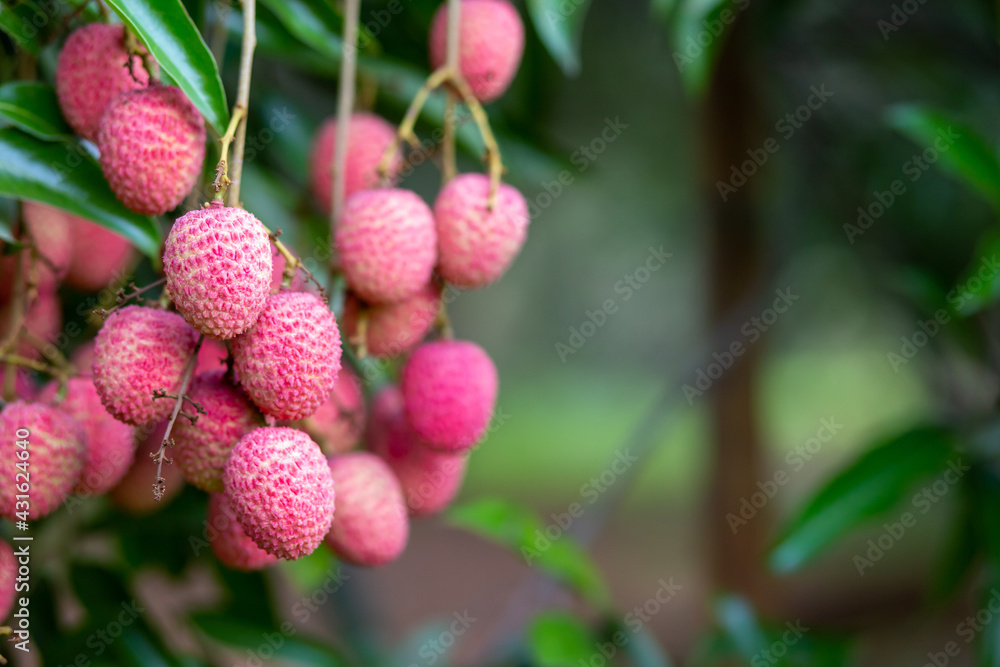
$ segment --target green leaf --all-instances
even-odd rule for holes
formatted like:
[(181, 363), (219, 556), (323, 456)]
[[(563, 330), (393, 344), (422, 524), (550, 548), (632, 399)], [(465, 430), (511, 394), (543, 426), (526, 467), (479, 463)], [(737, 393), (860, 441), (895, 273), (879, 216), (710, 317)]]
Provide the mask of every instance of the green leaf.
[(154, 257), (159, 254), (161, 239), (160, 229), (153, 219), (130, 211), (117, 200), (109, 188), (97, 163), (78, 145), (70, 143), (45, 142), (12, 128), (0, 129), (0, 195), (43, 202), (100, 224), (126, 237), (147, 255)]
[(645, 627), (632, 635), (623, 650), (629, 657), (635, 667), (672, 667), (673, 663), (669, 656), (659, 644), (649, 631)]
[(679, 5), (673, 13), (672, 32), (674, 52), (672, 58), (680, 73), (682, 81), (689, 94), (700, 97), (707, 88), (723, 45), (731, 27), (748, 4), (744, 1), (728, 0), (680, 0)]
[(746, 661), (752, 661), (754, 657), (759, 655), (769, 644), (766, 634), (759, 624), (756, 615), (750, 605), (743, 598), (733, 595), (724, 595), (715, 600), (713, 607), (718, 622), (725, 636), (729, 639), (737, 653)]
[(223, 644), (250, 650), (251, 652), (270, 655), (279, 661), (307, 665), (327, 665), (335, 667), (350, 665), (345, 657), (335, 648), (319, 642), (300, 637), (300, 628), (290, 622), (286, 622), (277, 627), (255, 626), (212, 614), (199, 614), (191, 617), (192, 624), (208, 637)]
[(596, 608), (605, 609), (609, 605), (610, 597), (607, 587), (599, 571), (584, 550), (569, 537), (564, 534), (551, 541), (546, 535), (546, 527), (535, 513), (501, 500), (486, 499), (453, 508), (448, 514), (449, 521), (458, 526), (472, 531), (496, 542), (514, 551), (531, 565), (535, 565), (569, 586)]
[(40, 31), (33, 23), (36, 16), (46, 16), (35, 3), (28, 0), (23, 0), (12, 7), (5, 3), (0, 3), (0, 30), (8, 34), (15, 43), (29, 53), (36, 54), (40, 51), (41, 45), (38, 38)]
[(528, 0), (528, 9), (532, 22), (539, 37), (545, 47), (567, 76), (576, 76), (580, 70), (580, 43), (584, 22), (591, 0), (575, 0), (571, 3), (564, 0)]
[(575, 667), (581, 664), (590, 664), (591, 658), (595, 652), (595, 640), (590, 630), (579, 618), (564, 612), (552, 612), (537, 616), (529, 628), (529, 644), (533, 662), (541, 667)]
[(334, 12), (328, 3), (321, 0), (261, 0), (262, 4), (272, 11), (289, 32), (305, 44), (338, 63), (342, 55), (343, 46), (341, 37), (342, 23), (339, 16)]
[(946, 172), (956, 177), (983, 195), (995, 208), (1000, 209), (1000, 162), (990, 143), (975, 130), (951, 118), (942, 112), (915, 105), (896, 105), (887, 112), (887, 122), (918, 145), (935, 151), (940, 157), (938, 162)]
[(132, 31), (139, 36), (144, 44), (163, 69), (187, 95), (208, 122), (221, 136), (228, 126), (229, 114), (225, 94), (215, 60), (180, 0), (107, 0)]
[(72, 137), (74, 133), (63, 118), (53, 87), (39, 82), (12, 82), (0, 86), (0, 118), (41, 139), (64, 141)]
[(788, 525), (769, 559), (772, 568), (780, 572), (788, 572), (800, 567), (851, 530), (895, 507), (905, 496), (912, 486), (925, 478), (944, 472), (951, 458), (956, 456), (952, 432), (936, 427), (920, 427), (879, 443), (824, 487)]
[(993, 230), (987, 233), (978, 245), (972, 261), (957, 284), (948, 294), (949, 305), (959, 314), (966, 316), (972, 315), (995, 303), (1000, 296), (1000, 243), (1000, 231)]

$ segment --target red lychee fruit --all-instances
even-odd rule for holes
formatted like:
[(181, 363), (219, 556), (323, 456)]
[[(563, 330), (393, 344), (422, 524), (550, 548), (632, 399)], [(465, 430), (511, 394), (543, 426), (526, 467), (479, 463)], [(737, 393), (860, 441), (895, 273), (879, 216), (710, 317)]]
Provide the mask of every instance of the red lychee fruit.
[(493, 210), (487, 207), (491, 181), (487, 175), (470, 173), (458, 176), (442, 189), (435, 203), (434, 209), (439, 245), (439, 271), (445, 280), (459, 287), (478, 288), (486, 286), (499, 278), (507, 269), (524, 244), (529, 222), (528, 208), (523, 196), (516, 188), (502, 184), (499, 188)]
[(93, 368), (95, 341), (90, 340), (81, 344), (73, 353), (70, 359), (78, 377), (93, 378), (92, 366)]
[(226, 368), (226, 360), (228, 356), (228, 350), (224, 342), (211, 338), (205, 338), (199, 351), (196, 364), (195, 375), (210, 371), (217, 370)]
[[(40, 289), (53, 290), (58, 282), (66, 276), (73, 252), (72, 227), (83, 219), (57, 208), (36, 202), (24, 201), (22, 207), (22, 217), (30, 237), (42, 258), (37, 263), (37, 284)], [(24, 262), (30, 257), (30, 251), (23, 251)]]
[(366, 301), (374, 304), (398, 302), (414, 296), (430, 281), (437, 254), (437, 239), (432, 212), (422, 199), (411, 191), (399, 189), (363, 190), (349, 198), (335, 232), (335, 239), (345, 277), (351, 289)]
[(260, 570), (277, 563), (279, 559), (260, 548), (256, 544), (244, 531), (224, 493), (212, 493), (209, 500), (206, 522), (209, 533), (210, 543), (213, 551), (221, 563), (230, 568), (243, 571), (253, 571)]
[(400, 483), (411, 516), (424, 516), (440, 512), (450, 504), (458, 492), (464, 479), (468, 458), (466, 453), (454, 454), (433, 450), (423, 444), (406, 421), (402, 394), (396, 385), (388, 385), (379, 392), (373, 402), (366, 441), (370, 451), (384, 460), (394, 472)]
[(94, 382), (102, 402), (112, 416), (119, 420), (132, 425), (150, 424), (166, 418), (171, 412), (174, 402), (166, 398), (154, 399), (153, 392), (161, 389), (170, 394), (177, 395), (187, 366), (192, 358), (198, 335), (179, 315), (156, 309), (130, 305), (112, 313), (102, 327), (96, 339), (93, 368)]
[(282, 292), (268, 297), (260, 317), (251, 329), (232, 341), (235, 369), (240, 382), (256, 405), (266, 414), (282, 420), (296, 420), (309, 416), (326, 400), (340, 370), (341, 344), (338, 328), (334, 316), (325, 303), (314, 295), (298, 292)]
[(265, 427), (254, 430), (239, 441), (233, 449), (223, 475), (225, 492), (235, 513), (247, 535), (261, 548), (277, 557), (294, 560), (314, 552), (329, 531), (334, 514), (334, 485), (328, 464), (319, 447), (303, 431), (281, 427)]
[[(490, 102), (501, 96), (509, 87), (518, 69), (524, 50), (524, 25), (516, 8), (507, 0), (462, 0), (459, 41), (459, 69), (477, 98), (483, 102)], [(430, 57), (432, 66), (436, 69), (444, 65), (447, 55), (447, 3), (442, 3), (435, 14), (430, 31)]]
[(365, 340), (368, 353), (380, 357), (394, 358), (409, 351), (422, 341), (434, 325), (441, 303), (441, 288), (432, 281), (413, 297), (397, 303), (372, 306), (366, 306), (350, 293), (346, 299), (343, 317), (343, 327), (346, 339), (354, 341), (358, 334), (358, 322), (363, 308), (367, 318)]
[(172, 450), (175, 463), (182, 471), (187, 481), (201, 490), (213, 493), (222, 492), (222, 473), (232, 447), (245, 435), (260, 425), (256, 411), (243, 391), (226, 379), (224, 370), (216, 370), (197, 376), (192, 382), (187, 394), (189, 399), (204, 408), (205, 412), (193, 423), (186, 419), (178, 419), (172, 433), (175, 443)]
[(447, 451), (464, 451), (474, 446), (484, 435), (492, 415), (498, 391), (498, 378), (495, 366), (484, 350), (474, 343), (466, 341), (442, 340), (421, 345), (412, 354), (402, 372), (401, 386), (408, 421), (418, 436), (429, 445)]
[(122, 92), (145, 87), (148, 81), (148, 75), (138, 54), (132, 56), (132, 72), (129, 71), (129, 56), (124, 43), (124, 26), (92, 23), (72, 32), (59, 55), (55, 78), (55, 86), (59, 104), (67, 121), (77, 134), (92, 141), (96, 140), (101, 117), (111, 101)]
[(407, 509), (399, 482), (387, 464), (378, 457), (368, 452), (356, 452), (329, 457), (329, 465), (337, 495), (337, 511), (326, 539), (327, 545), (345, 561), (363, 566), (379, 566), (395, 560), (405, 548), (409, 532)]
[(13, 549), (6, 541), (0, 539), (0, 622), (4, 621), (12, 613), (16, 597), (16, 582), (18, 566)]
[[(0, 486), (0, 515), (14, 521), (18, 512), (28, 511), (29, 520), (37, 520), (53, 512), (68, 498), (79, 478), (85, 459), (85, 437), (79, 424), (65, 413), (44, 404), (19, 401), (8, 404), (0, 413), (0, 470), (9, 471), (9, 480)], [(25, 504), (16, 505), (18, 494), (30, 495)], [(28, 491), (20, 490), (17, 486), (26, 482)], [(16, 464), (25, 461), (29, 464), (22, 470)], [(18, 442), (28, 442), (26, 448), (19, 447)], [(18, 477), (20, 471), (28, 474)]]
[(217, 199), (205, 208), (190, 211), (175, 221), (167, 238), (163, 260), (168, 292), (182, 316), (200, 332), (218, 339), (229, 339), (246, 331), (258, 318), (269, 293), (272, 273), (271, 246), (266, 228), (255, 216), (241, 208), (227, 207)]
[(365, 422), (365, 406), (359, 379), (348, 367), (341, 369), (338, 378), (329, 394), (327, 400), (312, 414), (295, 425), (307, 432), (320, 446), (326, 454), (337, 454), (349, 451), (357, 445), (361, 438)]
[[(349, 123), (348, 146), (345, 168), (345, 200), (358, 191), (380, 187), (380, 178), (377, 168), (387, 147), (393, 142), (396, 130), (390, 123), (375, 114), (367, 113), (353, 113)], [(314, 143), (310, 159), (310, 180), (313, 193), (325, 213), (329, 214), (332, 197), (332, 165), (336, 135), (336, 119), (332, 117), (326, 120), (321, 127)], [(388, 174), (390, 182), (394, 182), (402, 163), (402, 154), (398, 150), (390, 164)]]
[(167, 419), (156, 424), (136, 427), (136, 439), (138, 446), (134, 463), (122, 480), (109, 494), (115, 506), (132, 515), (141, 516), (160, 510), (181, 493), (185, 484), (182, 472), (177, 465), (164, 463), (161, 469), (165, 487), (163, 498), (159, 501), (154, 500), (153, 487), (157, 473), (157, 465), (151, 457), (159, 448), (166, 430)]
[(159, 215), (176, 208), (193, 188), (200, 174), (205, 155), (206, 135), (203, 118), (180, 89), (172, 86), (153, 86), (123, 93), (111, 102), (101, 120), (97, 140), (102, 171), (116, 197), (131, 210), (145, 215)]
[[(49, 291), (39, 291), (37, 297), (28, 310), (22, 323), (31, 340), (22, 339), (17, 348), (19, 354), (32, 359), (39, 359), (50, 346), (55, 346), (58, 350), (59, 335), (62, 330), (63, 321), (61, 304), (55, 292)], [(14, 316), (12, 312), (14, 302), (9, 302), (0, 309), (0, 330), (5, 330)]]
[(131, 243), (124, 237), (102, 226), (81, 218), (74, 218), (70, 227), (72, 242), (72, 252), (65, 283), (77, 290), (89, 292), (99, 291), (122, 279), (129, 271), (134, 255)]

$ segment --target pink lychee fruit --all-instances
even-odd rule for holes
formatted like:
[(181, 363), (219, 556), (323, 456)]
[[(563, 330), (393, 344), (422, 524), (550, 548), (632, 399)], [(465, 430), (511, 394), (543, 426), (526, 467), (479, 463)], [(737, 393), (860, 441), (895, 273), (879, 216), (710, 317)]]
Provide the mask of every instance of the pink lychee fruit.
[(408, 421), (418, 436), (429, 445), (447, 451), (464, 451), (474, 446), (484, 435), (492, 415), (498, 391), (498, 377), (495, 365), (483, 349), (474, 343), (466, 341), (443, 340), (424, 344), (417, 348), (407, 361), (402, 373), (401, 386)]
[(211, 338), (205, 338), (199, 351), (196, 364), (195, 374), (201, 374), (205, 372), (222, 369), (226, 369), (226, 360), (228, 356), (228, 350), (224, 342)]
[(256, 411), (243, 391), (226, 378), (224, 370), (216, 370), (197, 376), (192, 382), (187, 394), (189, 399), (203, 408), (205, 413), (199, 414), (194, 424), (186, 419), (178, 419), (172, 434), (175, 444), (172, 450), (175, 463), (179, 466), (188, 482), (201, 490), (213, 493), (222, 492), (222, 472), (232, 448), (242, 437), (261, 424), (258, 420)]
[(130, 305), (112, 313), (101, 328), (96, 339), (93, 368), (94, 382), (102, 402), (112, 416), (130, 425), (150, 424), (167, 418), (175, 402), (166, 398), (154, 398), (154, 391), (161, 390), (174, 395), (178, 393), (186, 369), (192, 358), (198, 335), (179, 315), (152, 308)]
[(109, 494), (115, 506), (134, 516), (143, 516), (160, 510), (181, 493), (185, 484), (183, 474), (177, 465), (164, 462), (160, 473), (164, 481), (164, 494), (160, 502), (154, 499), (153, 486), (157, 476), (157, 465), (150, 456), (159, 450), (166, 430), (167, 419), (155, 424), (136, 427), (136, 441), (138, 445), (134, 463), (121, 481)]
[[(396, 129), (384, 119), (373, 113), (353, 113), (349, 123), (347, 154), (345, 168), (345, 200), (358, 191), (380, 187), (380, 178), (377, 168), (388, 146), (394, 141)], [(336, 119), (332, 117), (324, 121), (315, 140), (310, 159), (310, 180), (313, 193), (324, 212), (329, 213), (332, 199), (332, 166), (336, 137)], [(402, 163), (402, 153), (397, 151), (390, 162), (387, 174), (390, 182), (394, 183)]]
[(245, 532), (231, 507), (228, 499), (224, 493), (212, 493), (209, 500), (206, 522), (209, 539), (213, 551), (221, 563), (230, 568), (242, 571), (253, 571), (260, 570), (277, 563), (279, 559), (260, 548)]
[(358, 377), (347, 366), (340, 371), (338, 378), (324, 403), (311, 415), (295, 425), (307, 432), (320, 446), (326, 454), (337, 454), (349, 451), (357, 445), (361, 438), (365, 422), (365, 405)]
[(283, 292), (268, 297), (260, 317), (251, 329), (231, 342), (237, 376), (253, 402), (266, 414), (282, 420), (297, 420), (311, 415), (327, 398), (340, 370), (341, 342), (336, 320), (326, 304), (312, 294), (297, 292)]
[(396, 385), (388, 385), (377, 394), (373, 402), (366, 440), (369, 450), (386, 461), (400, 482), (409, 511), (412, 516), (424, 516), (440, 512), (447, 507), (458, 493), (465, 475), (469, 455), (465, 453), (454, 454), (434, 450), (423, 444), (407, 423), (402, 394)]
[(439, 271), (445, 280), (457, 286), (467, 288), (481, 288), (496, 280), (505, 272), (524, 244), (529, 224), (529, 214), (525, 199), (517, 189), (505, 184), (500, 185), (493, 209), (487, 208), (491, 181), (487, 175), (471, 173), (457, 176), (440, 192), (434, 206), (439, 244)]
[(86, 443), (86, 454), (80, 478), (73, 491), (77, 495), (85, 497), (104, 494), (119, 483), (133, 463), (136, 445), (134, 429), (114, 419), (103, 406), (92, 379), (86, 378), (73, 378), (68, 381), (68, 390), (63, 402), (55, 404), (59, 387), (56, 381), (47, 385), (40, 396), (40, 400), (56, 407), (74, 419), (82, 427)]
[(83, 343), (75, 350), (70, 358), (71, 363), (79, 377), (92, 378), (93, 374), (92, 370), (94, 358), (95, 340), (90, 340)]
[[(33, 359), (40, 359), (50, 347), (58, 351), (63, 320), (61, 305), (55, 291), (39, 291), (37, 297), (28, 309), (22, 324), (25, 330), (25, 337), (18, 345), (17, 350), (20, 355)], [(0, 309), (0, 330), (6, 330), (13, 316), (13, 302), (9, 302)]]
[(334, 483), (327, 462), (318, 445), (302, 431), (283, 427), (263, 427), (250, 432), (236, 444), (226, 464), (223, 476), (225, 492), (235, 513), (247, 535), (262, 549), (280, 558), (294, 560), (311, 553), (318, 547), (329, 530), (334, 514)]
[(405, 548), (409, 532), (407, 508), (399, 482), (387, 464), (377, 456), (367, 452), (355, 452), (329, 457), (329, 465), (337, 495), (337, 511), (326, 539), (327, 545), (346, 562), (366, 566), (378, 566), (396, 560)]
[[(40, 289), (51, 290), (66, 276), (74, 250), (73, 246), (72, 227), (83, 219), (57, 208), (36, 202), (24, 201), (22, 207), (22, 215), (25, 226), (41, 258), (37, 263), (38, 272), (36, 282)], [(22, 253), (25, 261), (30, 257), (30, 252), (26, 251)]]
[(365, 343), (369, 354), (379, 357), (394, 358), (411, 350), (422, 341), (434, 325), (441, 303), (441, 288), (432, 281), (413, 297), (397, 303), (369, 306), (362, 303), (352, 294), (347, 295), (343, 317), (343, 327), (346, 339), (354, 341), (358, 335), (359, 319), (363, 312), (367, 319), (365, 327)]
[(206, 135), (203, 118), (180, 89), (172, 86), (153, 86), (123, 93), (111, 102), (102, 118), (97, 138), (102, 171), (116, 197), (131, 210), (145, 215), (159, 215), (176, 208), (193, 188), (200, 174), (205, 155)]
[(335, 240), (343, 271), (348, 284), (363, 300), (376, 304), (402, 301), (415, 295), (430, 281), (437, 254), (437, 239), (432, 212), (422, 199), (411, 191), (399, 189), (363, 190), (348, 199), (335, 232)]
[(16, 582), (18, 567), (13, 549), (6, 541), (0, 539), (0, 622), (4, 621), (12, 613), (16, 596)]
[(66, 284), (78, 290), (88, 292), (99, 291), (120, 280), (128, 274), (134, 255), (131, 243), (125, 238), (117, 233), (82, 218), (74, 218), (70, 228), (73, 246), (68, 271), (65, 280)]
[[(509, 87), (518, 69), (524, 50), (524, 25), (516, 8), (506, 0), (462, 0), (459, 39), (459, 69), (471, 88), (474, 95), (482, 102), (490, 102), (501, 96)], [(447, 55), (447, 3), (442, 3), (434, 16), (430, 33), (430, 57), (432, 65), (436, 70), (445, 63)]]
[[(18, 401), (8, 404), (0, 413), (0, 467), (9, 477), (0, 487), (0, 515), (11, 520), (18, 518), (17, 514), (26, 511), (29, 520), (36, 520), (48, 515), (60, 506), (69, 496), (80, 477), (86, 455), (84, 434), (79, 424), (68, 415), (48, 405)], [(27, 504), (17, 505), (19, 494), (28, 495)], [(25, 461), (29, 463), (22, 469), (17, 464)], [(25, 448), (18, 444), (27, 442)]]

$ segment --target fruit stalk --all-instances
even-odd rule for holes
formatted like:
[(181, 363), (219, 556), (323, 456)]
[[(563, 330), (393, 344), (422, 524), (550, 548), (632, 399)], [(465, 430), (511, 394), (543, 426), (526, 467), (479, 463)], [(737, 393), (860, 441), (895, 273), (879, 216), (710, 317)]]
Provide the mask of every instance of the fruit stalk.
[[(448, 89), (446, 102), (443, 144), (443, 164), (442, 173), (443, 185), (447, 184), (457, 174), (456, 155), (456, 135), (455, 118), (456, 101), (454, 93)], [(446, 64), (454, 72), (460, 71), (460, 36), (461, 0), (448, 0), (447, 52)]]
[(236, 104), (234, 110), (235, 115), (238, 108), (243, 108), (243, 118), (237, 127), (232, 162), (232, 185), (227, 194), (226, 204), (230, 206), (238, 206), (242, 175), (246, 133), (250, 86), (254, 51), (257, 43), (255, 25), (255, 14), (256, 0), (243, 0), (242, 4), (243, 12), (243, 37), (239, 70), (239, 77)]
[(162, 499), (166, 491), (165, 480), (162, 476), (162, 467), (165, 456), (165, 448), (172, 445), (171, 433), (182, 408), (188, 388), (196, 366), (199, 352), (205, 337), (201, 334), (198, 339), (180, 385), (173, 410), (158, 451), (151, 456), (157, 464), (156, 480), (153, 485), (154, 499), (158, 502)]
[(330, 212), (330, 229), (332, 242), (334, 228), (342, 210), (346, 186), (346, 175), (345, 170), (348, 148), (350, 122), (354, 104), (355, 86), (357, 63), (357, 36), (360, 8), (360, 0), (346, 0), (343, 37), (344, 55), (341, 62), (339, 86), (335, 145), (332, 170), (332, 204)]

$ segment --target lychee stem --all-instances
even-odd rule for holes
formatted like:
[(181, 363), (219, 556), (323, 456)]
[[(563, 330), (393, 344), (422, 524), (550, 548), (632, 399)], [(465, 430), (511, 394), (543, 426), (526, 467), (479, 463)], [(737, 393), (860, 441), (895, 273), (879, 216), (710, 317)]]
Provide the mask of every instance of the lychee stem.
[[(448, 89), (447, 94), (444, 123), (442, 182), (444, 186), (457, 175), (456, 152), (456, 135), (455, 118), (456, 102), (454, 93)], [(446, 61), (447, 66), (454, 72), (460, 71), (460, 36), (461, 0), (448, 0), (447, 48)]]
[(141, 295), (166, 283), (166, 278), (162, 278), (141, 288), (136, 288), (134, 283), (130, 282), (127, 286), (133, 291), (126, 293), (125, 288), (119, 289), (116, 295), (116, 305), (109, 310), (101, 309), (95, 309), (93, 313), (101, 317), (105, 318), (134, 299), (141, 304)]
[(360, 7), (360, 0), (346, 0), (344, 16), (343, 39), (343, 56), (341, 60), (334, 151), (331, 173), (332, 183), (332, 204), (329, 218), (331, 238), (334, 239), (334, 229), (341, 214), (346, 187), (346, 164), (348, 149), (350, 122), (354, 104), (356, 72), (357, 68), (357, 37)]
[(282, 231), (279, 229), (274, 232), (267, 230), (269, 237), (277, 250), (282, 255), (285, 260), (285, 266), (283, 278), (283, 284), (287, 286), (290, 282), (297, 270), (301, 270), (308, 280), (312, 282), (318, 287), (322, 299), (326, 301), (326, 292), (323, 286), (312, 272), (306, 268), (300, 259), (282, 242), (278, 238)]
[(243, 20), (243, 37), (239, 70), (239, 76), (237, 92), (236, 107), (244, 109), (244, 116), (237, 129), (232, 161), (232, 187), (228, 190), (226, 200), (227, 206), (238, 206), (241, 185), (246, 134), (250, 87), (254, 52), (257, 42), (255, 25), (256, 9), (256, 0), (242, 0)]
[[(166, 491), (165, 480), (162, 476), (162, 467), (165, 457), (165, 447), (173, 445), (171, 434), (186, 397), (186, 393), (192, 377), (194, 370), (197, 365), (197, 360), (205, 335), (201, 334), (197, 341), (191, 357), (185, 370), (177, 395), (174, 407), (159, 448), (151, 457), (157, 465), (156, 479), (153, 485), (154, 500), (158, 502), (162, 499)], [(172, 462), (167, 458), (168, 463)]]
[(237, 104), (233, 109), (228, 127), (225, 133), (220, 140), (220, 160), (216, 168), (216, 176), (212, 186), (216, 193), (217, 197), (221, 197), (228, 187), (232, 182), (228, 175), (228, 171), (229, 149), (235, 137), (238, 125), (245, 115), (245, 108)]

